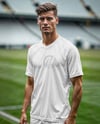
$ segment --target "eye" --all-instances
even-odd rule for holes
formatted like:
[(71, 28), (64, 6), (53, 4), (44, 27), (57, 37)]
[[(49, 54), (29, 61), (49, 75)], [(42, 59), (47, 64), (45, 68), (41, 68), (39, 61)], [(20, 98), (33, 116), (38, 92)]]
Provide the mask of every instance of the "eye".
[(40, 17), (38, 18), (40, 21), (44, 21), (44, 17)]
[(53, 20), (53, 18), (51, 17), (47, 17), (48, 22), (49, 21)]

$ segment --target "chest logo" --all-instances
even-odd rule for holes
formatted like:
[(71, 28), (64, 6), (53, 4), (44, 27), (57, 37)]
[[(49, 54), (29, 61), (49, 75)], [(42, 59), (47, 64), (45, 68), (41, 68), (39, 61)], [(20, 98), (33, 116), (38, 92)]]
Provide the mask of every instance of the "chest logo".
[(48, 57), (47, 55), (44, 59), (43, 64), (46, 66), (54, 65), (57, 64), (57, 61), (55, 57), (50, 55)]

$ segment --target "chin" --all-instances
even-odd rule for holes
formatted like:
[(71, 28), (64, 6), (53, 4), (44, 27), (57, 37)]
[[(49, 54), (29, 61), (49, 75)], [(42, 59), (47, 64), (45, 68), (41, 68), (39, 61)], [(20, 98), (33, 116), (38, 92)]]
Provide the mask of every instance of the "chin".
[(48, 35), (49, 34), (51, 33), (49, 32), (44, 32), (44, 34)]

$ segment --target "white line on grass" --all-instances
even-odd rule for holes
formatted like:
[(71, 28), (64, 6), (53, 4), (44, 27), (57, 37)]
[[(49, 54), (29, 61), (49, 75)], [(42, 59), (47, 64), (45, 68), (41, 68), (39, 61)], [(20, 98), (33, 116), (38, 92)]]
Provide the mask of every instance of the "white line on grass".
[(22, 107), (22, 105), (17, 105), (13, 106), (0, 106), (0, 111), (5, 110), (12, 110), (21, 109)]
[(14, 122), (19, 123), (21, 121), (19, 119), (13, 116), (2, 111), (0, 111), (0, 116), (1, 116)]

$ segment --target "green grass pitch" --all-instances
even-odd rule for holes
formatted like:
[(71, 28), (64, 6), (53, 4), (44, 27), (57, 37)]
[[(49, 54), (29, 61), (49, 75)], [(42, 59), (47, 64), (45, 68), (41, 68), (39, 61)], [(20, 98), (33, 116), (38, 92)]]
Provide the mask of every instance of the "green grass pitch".
[[(26, 80), (25, 71), (27, 54), (27, 50), (2, 50), (1, 48), (0, 53), (0, 110), (2, 107), (5, 108), (8, 106), (15, 106), (22, 105), (23, 101), (24, 93), (24, 88)], [(80, 52), (82, 63), (84, 73), (83, 80), (83, 94), (82, 101), (79, 108), (77, 120), (77, 124), (100, 124), (100, 50), (80, 50)], [(17, 109), (4, 109), (3, 111), (8, 113), (18, 118), (20, 118), (20, 108), (15, 108)], [(14, 124), (14, 123), (4, 118), (0, 117), (0, 124)], [(29, 117), (29, 113), (28, 111), (28, 115)]]

